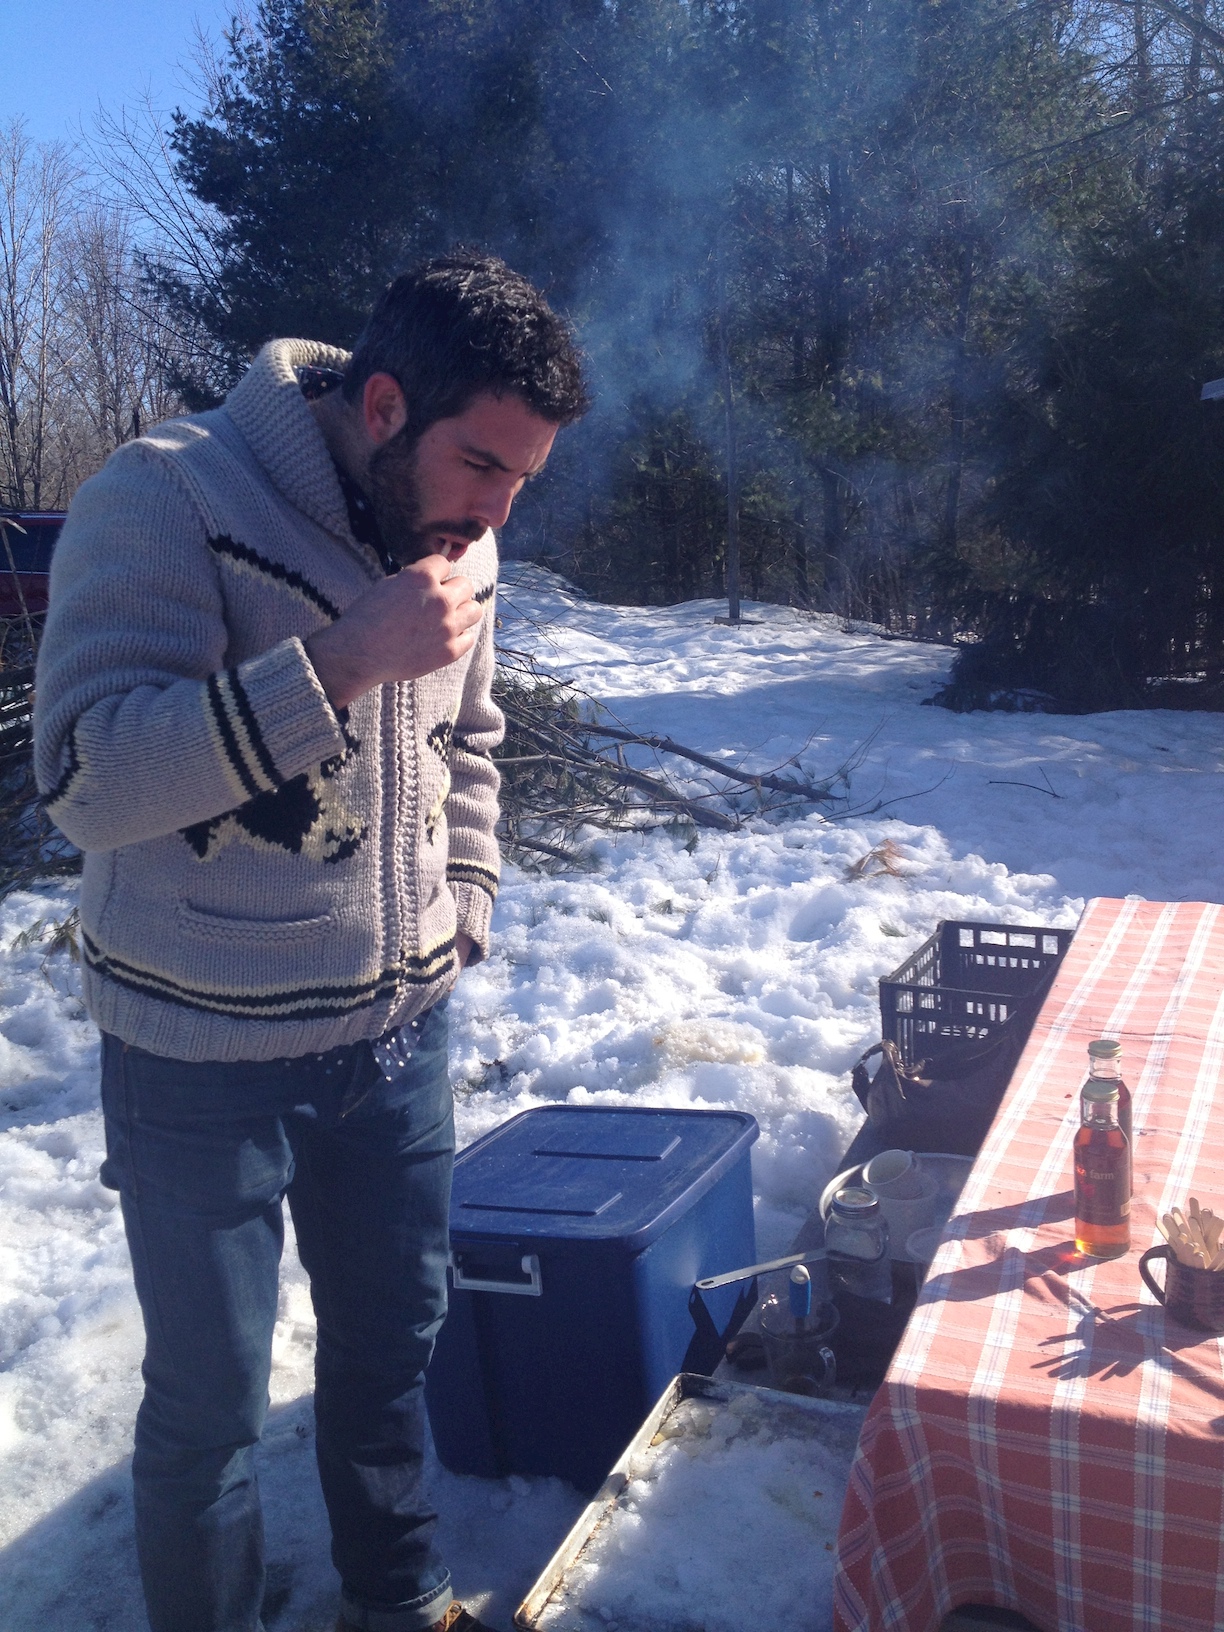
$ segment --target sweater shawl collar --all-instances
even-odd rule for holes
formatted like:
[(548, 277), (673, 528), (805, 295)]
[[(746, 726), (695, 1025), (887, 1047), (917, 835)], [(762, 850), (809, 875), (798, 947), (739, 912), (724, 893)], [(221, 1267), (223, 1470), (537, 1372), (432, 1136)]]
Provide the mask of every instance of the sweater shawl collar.
[(345, 502), (325, 440), (302, 392), (296, 370), (305, 364), (344, 370), (350, 357), (348, 352), (316, 342), (298, 339), (277, 339), (266, 344), (225, 402), (225, 409), (271, 480), (292, 505), (333, 534), (348, 540), (349, 528)]

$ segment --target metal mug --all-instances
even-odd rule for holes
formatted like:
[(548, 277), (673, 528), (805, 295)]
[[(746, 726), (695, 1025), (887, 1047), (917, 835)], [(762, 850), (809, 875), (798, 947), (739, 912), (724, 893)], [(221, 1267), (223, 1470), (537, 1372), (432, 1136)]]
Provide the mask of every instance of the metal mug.
[[(1210, 1333), (1224, 1333), (1224, 1272), (1185, 1265), (1178, 1259), (1168, 1244), (1157, 1244), (1146, 1251), (1139, 1260), (1139, 1272), (1145, 1284), (1171, 1317), (1181, 1324), (1195, 1326)], [(1160, 1257), (1166, 1261), (1165, 1285), (1159, 1286), (1147, 1266)]]
[(796, 1331), (787, 1301), (771, 1295), (761, 1308), (760, 1330), (772, 1387), (782, 1390), (816, 1397), (832, 1387), (836, 1379), (836, 1360), (826, 1341), (839, 1325), (840, 1311), (831, 1303), (815, 1304), (803, 1331)]

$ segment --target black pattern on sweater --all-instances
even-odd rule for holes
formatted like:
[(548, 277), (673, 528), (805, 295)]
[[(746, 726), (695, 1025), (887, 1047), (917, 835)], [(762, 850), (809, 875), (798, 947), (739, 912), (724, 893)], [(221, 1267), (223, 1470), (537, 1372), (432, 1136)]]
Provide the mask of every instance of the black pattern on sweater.
[(270, 754), (244, 688), (237, 668), (228, 668), (209, 677), (206, 687), (210, 710), (220, 745), (240, 785), (253, 797), (279, 786), (283, 780)]
[(325, 864), (337, 864), (355, 855), (368, 834), (368, 827), (348, 813), (333, 782), (361, 745), (347, 729), (347, 713), (337, 715), (345, 738), (345, 750), (321, 763), (316, 772), (302, 773), (272, 790), (264, 790), (231, 811), (180, 830), (200, 861), (210, 861), (228, 843), (237, 840)]
[(465, 754), (471, 757), (488, 761), (492, 759), (488, 751), (474, 746), (471, 739), (455, 730), (452, 734), (452, 744), (455, 752)]
[(255, 993), (191, 987), (158, 972), (105, 953), (86, 933), (82, 933), (82, 953), (87, 966), (129, 990), (189, 1009), (246, 1019), (303, 1020), (338, 1017), (386, 999), (393, 999), (406, 987), (432, 985), (454, 965), (454, 937), (417, 955), (402, 953), (399, 962), (364, 980), (328, 983)]
[(467, 883), (482, 889), (492, 900), (496, 900), (500, 881), (497, 872), (474, 862), (452, 858), (447, 863), (446, 876), (449, 883)]
[(67, 794), (71, 785), (81, 768), (76, 736), (75, 724), (69, 731), (66, 746), (66, 765), (56, 784), (44, 797), (42, 805), (49, 810), (57, 802), (63, 799)]
[(341, 615), (340, 609), (321, 591), (298, 572), (268, 558), (246, 545), (226, 535), (208, 537), (207, 543), (216, 555), (226, 558), (291, 590), (321, 611), (331, 621), (337, 621)]

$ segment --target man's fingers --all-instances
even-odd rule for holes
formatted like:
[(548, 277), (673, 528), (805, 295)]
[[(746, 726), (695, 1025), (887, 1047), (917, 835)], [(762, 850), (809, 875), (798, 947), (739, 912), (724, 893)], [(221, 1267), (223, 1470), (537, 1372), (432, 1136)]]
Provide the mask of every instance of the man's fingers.
[(307, 648), (327, 694), (335, 706), (343, 706), (377, 683), (418, 679), (467, 655), (476, 642), (485, 607), (474, 596), (472, 580), (452, 571), (452, 564), (442, 555), (431, 555), (370, 587), (335, 624), (311, 637)]
[(411, 572), (418, 572), (432, 578), (439, 583), (446, 579), (452, 565), (445, 554), (431, 553), (418, 558), (407, 570)]
[(461, 573), (451, 574), (451, 565), (444, 556), (434, 554), (423, 558), (388, 581), (393, 584), (402, 584), (404, 594), (420, 593), (422, 587), (419, 580), (423, 577), (430, 581), (430, 588), (424, 592), (430, 595), (439, 590), (446, 601), (452, 605), (471, 599), (473, 592), (472, 581)]
[(467, 652), (477, 639), (477, 626), (481, 620), (478, 610), (474, 617), (467, 608), (462, 608), (452, 616), (445, 634), (445, 638), (453, 655), (461, 655)]
[(473, 586), (471, 580), (461, 575), (446, 580), (439, 586), (443, 593), (452, 605), (458, 605), (471, 602), (473, 595)]

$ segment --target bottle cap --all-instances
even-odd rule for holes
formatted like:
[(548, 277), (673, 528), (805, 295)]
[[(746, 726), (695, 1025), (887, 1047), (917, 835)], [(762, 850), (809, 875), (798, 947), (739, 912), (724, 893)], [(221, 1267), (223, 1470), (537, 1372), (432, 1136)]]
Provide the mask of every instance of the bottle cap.
[(1085, 1085), (1082, 1091), (1082, 1098), (1085, 1103), (1117, 1103), (1119, 1099), (1119, 1090), (1115, 1083), (1104, 1081), (1091, 1081)]
[(1119, 1041), (1110, 1039), (1100, 1039), (1088, 1043), (1088, 1054), (1091, 1059), (1111, 1060), (1119, 1058), (1122, 1053), (1122, 1046)]
[(858, 1218), (871, 1218), (879, 1214), (879, 1201), (873, 1192), (864, 1188), (850, 1186), (840, 1189), (833, 1198), (832, 1209), (843, 1217)]

